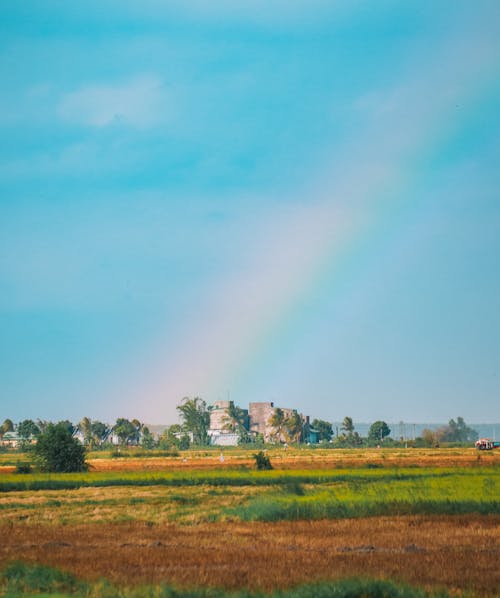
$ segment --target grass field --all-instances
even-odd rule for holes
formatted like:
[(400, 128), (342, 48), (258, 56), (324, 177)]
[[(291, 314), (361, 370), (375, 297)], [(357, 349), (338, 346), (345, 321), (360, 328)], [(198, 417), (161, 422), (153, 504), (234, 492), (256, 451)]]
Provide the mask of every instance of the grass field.
[[(363, 577), (411, 585), (425, 590), (494, 597), (500, 587), (500, 470), (496, 454), (479, 459), (467, 449), (439, 451), (431, 458), (425, 450), (419, 466), (414, 451), (378, 451), (348, 451), (337, 456), (334, 466), (330, 462), (332, 451), (305, 451), (269, 452), (275, 470), (261, 473), (251, 469), (251, 455), (228, 451), (223, 465), (215, 452), (190, 453), (173, 467), (161, 466), (166, 457), (99, 459), (101, 466), (85, 474), (48, 475), (0, 473), (0, 568), (16, 561), (53, 566), (75, 575), (86, 595), (97, 595), (101, 577), (110, 580), (109, 592), (135, 592), (140, 585), (153, 595), (168, 595), (165, 584), (179, 588), (215, 588), (269, 592), (286, 590), (299, 585)], [(398, 585), (383, 595), (418, 595), (418, 591)], [(4, 590), (15, 596), (15, 583), (4, 573)], [(356, 467), (346, 467), (347, 458), (356, 459)], [(131, 461), (140, 461), (144, 468), (130, 467)]]

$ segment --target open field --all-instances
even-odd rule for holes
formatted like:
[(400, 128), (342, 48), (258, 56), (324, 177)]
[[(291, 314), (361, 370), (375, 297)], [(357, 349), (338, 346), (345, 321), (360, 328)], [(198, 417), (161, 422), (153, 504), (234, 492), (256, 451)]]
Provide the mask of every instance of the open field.
[(179, 526), (174, 524), (148, 525), (136, 521), (118, 524), (3, 526), (0, 531), (5, 539), (0, 548), (1, 563), (17, 559), (56, 566), (90, 581), (105, 577), (118, 584), (158, 583), (165, 581), (185, 587), (202, 586), (272, 590), (312, 581), (332, 580), (359, 575), (403, 581), (428, 588), (445, 587), (449, 590), (472, 589), (479, 595), (494, 596), (500, 584), (499, 564), (500, 550), (498, 539), (500, 516), (420, 516), (269, 523), (219, 523)]
[[(266, 450), (276, 469), (322, 469), (364, 467), (371, 465), (377, 465), (385, 467), (471, 467), (482, 465), (500, 464), (500, 451), (480, 452), (472, 448), (423, 449), (405, 448), (360, 449), (288, 448), (288, 450), (273, 448)], [(219, 459), (221, 450), (213, 448), (200, 451), (192, 450), (180, 452), (177, 456), (165, 456), (163, 451), (139, 451), (132, 449), (122, 451), (123, 458), (110, 458), (111, 452), (91, 452), (88, 461), (92, 471), (98, 472), (135, 471), (158, 471), (196, 469), (218, 469), (222, 467)], [(254, 464), (252, 453), (256, 450), (233, 447), (223, 449), (224, 459), (223, 469), (253, 468)], [(0, 454), (0, 474), (13, 472), (17, 462), (27, 460), (26, 455), (16, 453), (6, 452)], [(136, 458), (138, 452), (141, 456)]]
[[(334, 466), (328, 466), (332, 451), (318, 452), (306, 449), (303, 454), (292, 450), (280, 461), (282, 453), (269, 451), (275, 470), (260, 472), (250, 469), (251, 460), (237, 466), (242, 451), (225, 452), (225, 463), (218, 462), (219, 452), (189, 453), (186, 462), (177, 459), (178, 467), (160, 467), (163, 458), (98, 459), (101, 466), (86, 474), (0, 474), (0, 569), (15, 560), (54, 566), (92, 583), (103, 577), (120, 586), (168, 583), (183, 587), (213, 587), (270, 591), (308, 583), (362, 576), (412, 584), (432, 591), (442, 587), (453, 594), (468, 590), (472, 595), (495, 596), (500, 585), (500, 472), (497, 455), (481, 455), (465, 450), (438, 451), (434, 460), (425, 452), (420, 464), (413, 462), (415, 451), (394, 450), (384, 456), (374, 451), (346, 451)], [(356, 467), (346, 468), (346, 458), (357, 459)], [(463, 460), (468, 467), (459, 466), (452, 460)]]

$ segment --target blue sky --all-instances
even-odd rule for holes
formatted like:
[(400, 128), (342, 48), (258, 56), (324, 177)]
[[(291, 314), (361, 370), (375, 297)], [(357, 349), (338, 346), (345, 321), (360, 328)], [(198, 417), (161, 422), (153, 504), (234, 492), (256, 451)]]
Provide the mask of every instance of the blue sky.
[(498, 157), (500, 152), (500, 8), (497, 2), (240, 1), (31, 1), (2, 4), (0, 39), (0, 417), (62, 419), (135, 417), (153, 423), (173, 423), (181, 397), (199, 395), (209, 402), (229, 396), (244, 408), (249, 401), (271, 401), (329, 420), (445, 421), (460, 414), (469, 422), (500, 421), (500, 357), (500, 210)]

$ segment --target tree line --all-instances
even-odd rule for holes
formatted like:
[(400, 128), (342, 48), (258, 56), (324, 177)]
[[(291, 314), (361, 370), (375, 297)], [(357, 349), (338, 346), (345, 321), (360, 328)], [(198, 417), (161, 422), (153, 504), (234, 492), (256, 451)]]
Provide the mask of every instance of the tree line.
[[(58, 426), (66, 429), (71, 436), (79, 438), (84, 446), (93, 449), (114, 446), (140, 446), (146, 449), (186, 449), (190, 446), (206, 446), (210, 443), (209, 434), (211, 407), (200, 397), (185, 397), (177, 407), (181, 423), (168, 426), (159, 437), (155, 437), (146, 425), (135, 419), (118, 418), (113, 426), (84, 416), (76, 425), (67, 420), (58, 422)], [(398, 441), (390, 438), (391, 430), (385, 421), (379, 420), (372, 423), (367, 436), (363, 438), (356, 430), (352, 418), (348, 416), (344, 417), (340, 429), (334, 434), (332, 422), (315, 418), (310, 425), (295, 411), (291, 413), (280, 408), (275, 408), (268, 422), (273, 431), (270, 439), (271, 443), (306, 443), (310, 441), (312, 432), (318, 441), (337, 448), (385, 445)], [(424, 429), (420, 437), (413, 440), (413, 446), (438, 446), (442, 443), (463, 443), (476, 441), (478, 433), (468, 426), (462, 417), (450, 419), (448, 424), (436, 430)], [(26, 419), (16, 424), (6, 418), (0, 427), (0, 442), (10, 432), (16, 431), (21, 449), (25, 448), (39, 439), (53, 423), (47, 421)], [(237, 435), (241, 444), (264, 444), (264, 437), (250, 433), (247, 412), (231, 402), (224, 417), (223, 430)]]

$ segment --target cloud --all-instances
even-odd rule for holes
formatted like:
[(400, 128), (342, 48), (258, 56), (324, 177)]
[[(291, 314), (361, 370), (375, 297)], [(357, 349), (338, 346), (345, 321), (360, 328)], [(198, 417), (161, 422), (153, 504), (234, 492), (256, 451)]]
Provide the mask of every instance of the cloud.
[(135, 78), (125, 83), (112, 85), (102, 84), (87, 85), (65, 95), (59, 103), (58, 112), (61, 118), (67, 121), (99, 128), (111, 125), (120, 125), (142, 129), (162, 124), (168, 121), (170, 102), (170, 97), (161, 80), (157, 76), (148, 75)]

